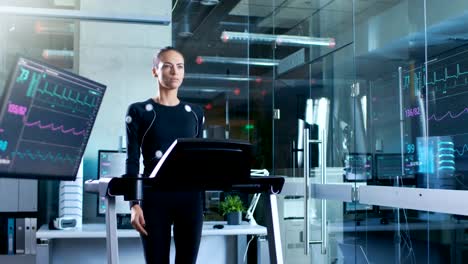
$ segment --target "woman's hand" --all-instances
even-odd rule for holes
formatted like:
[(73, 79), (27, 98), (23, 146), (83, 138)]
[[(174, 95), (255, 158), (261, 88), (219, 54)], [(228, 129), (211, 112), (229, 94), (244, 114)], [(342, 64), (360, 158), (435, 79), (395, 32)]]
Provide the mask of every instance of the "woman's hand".
[(131, 207), (131, 223), (134, 228), (139, 232), (147, 236), (148, 235), (146, 230), (144, 229), (145, 225), (145, 221), (142, 208), (137, 204), (136, 204)]

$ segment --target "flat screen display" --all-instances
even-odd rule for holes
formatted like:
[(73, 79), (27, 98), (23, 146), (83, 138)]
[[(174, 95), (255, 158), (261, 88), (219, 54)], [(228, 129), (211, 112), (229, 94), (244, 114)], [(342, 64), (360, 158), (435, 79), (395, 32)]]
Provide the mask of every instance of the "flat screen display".
[(415, 178), (415, 169), (414, 154), (405, 154), (403, 157), (403, 164), (402, 161), (402, 155), (397, 153), (393, 154), (385, 154), (375, 154), (375, 161), (376, 175), (378, 179), (393, 179), (398, 176), (402, 178)]
[(346, 155), (345, 162), (345, 168), (344, 166), (345, 174), (345, 180), (352, 181), (365, 181), (372, 178), (372, 163), (373, 161), (372, 154), (362, 153), (350, 153)]
[(67, 71), (30, 59), (19, 57), (10, 76), (2, 96), (0, 115), (0, 177), (10, 177), (40, 179), (75, 180), (77, 172), (105, 92), (106, 86)]

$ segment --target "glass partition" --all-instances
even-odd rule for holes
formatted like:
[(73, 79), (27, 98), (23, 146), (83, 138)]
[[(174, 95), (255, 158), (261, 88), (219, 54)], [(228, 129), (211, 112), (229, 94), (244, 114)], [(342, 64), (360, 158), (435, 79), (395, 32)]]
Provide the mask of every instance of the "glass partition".
[[(462, 263), (464, 249), (459, 247), (460, 239), (457, 235), (464, 227), (463, 217), (443, 213), (451, 210), (449, 203), (456, 203), (450, 192), (422, 194), (424, 190), (419, 191), (420, 203), (416, 206), (411, 205), (413, 197), (405, 194), (410, 188), (438, 190), (463, 190), (463, 148), (464, 128), (463, 124), (465, 108), (463, 104), (463, 66), (464, 42), (451, 41), (464, 29), (458, 29), (456, 21), (463, 18), (460, 13), (465, 4), (459, 3), (457, 8), (442, 8), (437, 1), (392, 1), (376, 15), (369, 16), (356, 15), (356, 37), (356, 50), (357, 76), (361, 90), (364, 125), (356, 128), (356, 135), (360, 129), (365, 136), (364, 144), (357, 144), (356, 148), (364, 145), (367, 152), (372, 154), (372, 177), (367, 181), (367, 185), (379, 188), (380, 192), (375, 198), (372, 212), (356, 229), (360, 241), (356, 243), (356, 252), (361, 248), (370, 262), (385, 263), (425, 263), (445, 261), (453, 263)], [(447, 200), (446, 208), (436, 207), (431, 199), (441, 199), (440, 194)], [(377, 244), (386, 244), (386, 254), (375, 254)], [(394, 194), (397, 189), (401, 189), (401, 194)], [(382, 202), (383, 196), (389, 203)]]

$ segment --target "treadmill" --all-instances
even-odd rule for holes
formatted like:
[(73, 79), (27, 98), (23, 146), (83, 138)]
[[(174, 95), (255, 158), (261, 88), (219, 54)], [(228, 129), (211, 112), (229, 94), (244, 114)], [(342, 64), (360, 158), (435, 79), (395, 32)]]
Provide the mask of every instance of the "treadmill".
[(234, 140), (224, 140), (192, 138), (175, 140), (163, 156), (149, 177), (144, 178), (138, 175), (124, 175), (120, 178), (104, 178), (97, 180), (89, 180), (85, 182), (85, 191), (99, 194), (99, 196), (105, 197), (106, 208), (106, 243), (108, 264), (119, 264), (118, 249), (117, 226), (115, 207), (115, 196), (122, 195), (126, 201), (142, 200), (144, 191), (154, 190), (175, 191), (189, 191), (193, 190), (200, 191), (212, 190), (217, 191), (235, 191), (247, 193), (261, 193), (265, 195), (267, 204), (266, 217), (267, 236), (269, 248), (270, 263), (277, 264), (283, 264), (283, 259), (280, 236), (278, 211), (276, 194), (281, 191), (284, 183), (284, 178), (279, 176), (251, 176), (251, 168), (252, 146), (249, 142)]

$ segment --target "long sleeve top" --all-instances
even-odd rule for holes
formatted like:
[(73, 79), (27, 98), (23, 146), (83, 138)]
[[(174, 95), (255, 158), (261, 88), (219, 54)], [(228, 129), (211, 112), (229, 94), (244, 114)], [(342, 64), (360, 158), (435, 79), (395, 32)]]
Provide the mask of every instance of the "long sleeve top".
[(201, 138), (203, 133), (204, 119), (204, 114), (202, 108), (196, 105), (181, 101), (177, 106), (165, 106), (148, 99), (148, 100), (131, 104), (128, 109), (126, 118), (127, 148), (126, 171), (126, 176), (137, 176), (139, 172), (140, 160), (140, 154), (143, 158), (144, 170), (143, 177), (149, 176), (163, 155), (171, 144), (178, 138)]

